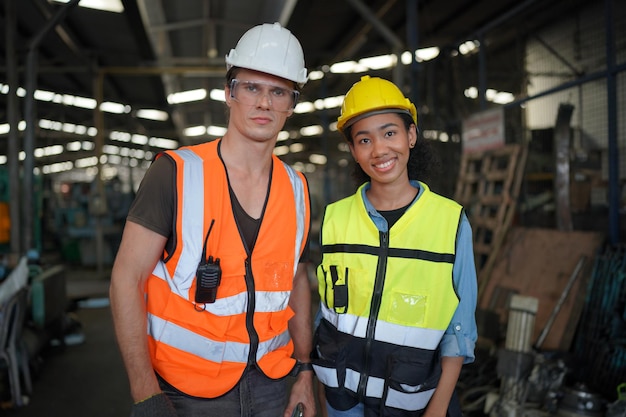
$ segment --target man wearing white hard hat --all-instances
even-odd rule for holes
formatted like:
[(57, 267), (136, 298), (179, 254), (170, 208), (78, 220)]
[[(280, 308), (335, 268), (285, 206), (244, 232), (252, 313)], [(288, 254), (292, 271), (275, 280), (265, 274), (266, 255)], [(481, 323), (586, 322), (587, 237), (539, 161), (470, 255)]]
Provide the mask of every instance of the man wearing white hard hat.
[[(229, 115), (228, 131), (218, 140), (160, 153), (144, 178), (130, 210), (111, 276), (110, 298), (117, 338), (130, 381), (133, 417), (178, 416), (289, 416), (301, 402), (305, 417), (313, 417), (316, 413), (313, 392), (313, 374), (309, 358), (312, 345), (310, 290), (306, 269), (310, 223), (309, 191), (306, 178), (272, 154), (277, 137), (294, 108), (307, 76), (301, 44), (288, 30), (277, 23), (257, 25), (246, 32), (226, 57), (227, 70), (225, 92)], [(295, 378), (289, 393), (288, 376)]]

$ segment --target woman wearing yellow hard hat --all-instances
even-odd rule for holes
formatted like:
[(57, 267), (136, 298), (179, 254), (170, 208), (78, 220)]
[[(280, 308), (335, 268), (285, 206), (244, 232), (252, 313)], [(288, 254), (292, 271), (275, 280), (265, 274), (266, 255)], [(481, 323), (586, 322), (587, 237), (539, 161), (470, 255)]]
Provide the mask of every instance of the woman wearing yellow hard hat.
[(380, 78), (364, 76), (347, 93), (336, 125), (345, 137), (358, 167), (359, 187), (355, 194), (327, 206), (321, 228), (322, 260), (317, 269), (321, 302), (312, 360), (318, 378), (323, 386), (328, 416), (461, 416), (461, 407), (453, 391), (463, 364), (474, 361), (474, 347), (477, 336), (475, 313), (477, 291), (471, 228), (463, 209), (459, 204), (435, 193), (422, 181), (429, 160), (426, 143), (418, 137), (416, 109), (395, 84)]

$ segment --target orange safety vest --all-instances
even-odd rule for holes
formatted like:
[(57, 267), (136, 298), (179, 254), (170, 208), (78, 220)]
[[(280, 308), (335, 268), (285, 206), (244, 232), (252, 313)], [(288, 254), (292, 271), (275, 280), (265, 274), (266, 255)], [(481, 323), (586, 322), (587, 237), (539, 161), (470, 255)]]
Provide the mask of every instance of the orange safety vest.
[[(298, 263), (308, 238), (310, 217), (309, 192), (305, 177), (274, 156), (269, 194), (254, 249), (248, 256), (233, 214), (225, 166), (218, 153), (219, 140), (166, 152), (176, 163), (177, 200), (174, 233), (175, 246), (156, 266), (147, 283), (146, 291), (149, 345), (153, 367), (160, 376), (181, 392), (195, 397), (214, 398), (227, 392), (237, 384), (249, 364), (256, 363), (264, 374), (273, 379), (285, 377), (294, 366), (293, 344), (288, 331), (288, 321), (294, 314), (288, 304)], [(195, 304), (196, 270), (201, 258), (206, 235), (213, 220), (206, 246), (206, 256), (220, 259), (222, 274), (214, 303)]]

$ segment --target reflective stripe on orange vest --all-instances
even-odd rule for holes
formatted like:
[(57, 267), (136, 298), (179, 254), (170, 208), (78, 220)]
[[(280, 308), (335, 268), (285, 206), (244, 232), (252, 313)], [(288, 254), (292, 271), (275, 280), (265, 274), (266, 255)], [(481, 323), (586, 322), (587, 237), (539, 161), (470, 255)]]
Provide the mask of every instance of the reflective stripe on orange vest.
[[(186, 351), (204, 359), (216, 362), (224, 361), (233, 362), (246, 362), (250, 347), (248, 343), (226, 342), (218, 342), (201, 336), (173, 323), (163, 320), (158, 317), (150, 315), (149, 320), (151, 333), (160, 335), (159, 342), (165, 343), (178, 349)], [(286, 346), (290, 339), (290, 334), (286, 331), (273, 339), (259, 344), (259, 348), (257, 352), (257, 359), (262, 358), (266, 354), (276, 349), (277, 347)]]

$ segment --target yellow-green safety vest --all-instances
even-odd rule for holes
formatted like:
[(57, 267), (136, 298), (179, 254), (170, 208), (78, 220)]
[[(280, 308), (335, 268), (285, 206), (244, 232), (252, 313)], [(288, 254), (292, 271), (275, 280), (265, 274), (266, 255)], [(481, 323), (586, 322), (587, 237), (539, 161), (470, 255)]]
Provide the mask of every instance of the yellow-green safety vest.
[(387, 232), (380, 232), (369, 216), (361, 195), (362, 187), (353, 195), (330, 205), (326, 208), (321, 229), (322, 259), (317, 269), (322, 320), (317, 330), (313, 361), (317, 376), (324, 383), (330, 403), (344, 409), (358, 398), (368, 398), (377, 401), (383, 400), (381, 406), (413, 411), (424, 409), (433, 394), (440, 375), (438, 346), (458, 305), (458, 298), (453, 285), (453, 270), (457, 234), (463, 208), (455, 202), (430, 191), (426, 184), (420, 183), (422, 189), (420, 197)]

